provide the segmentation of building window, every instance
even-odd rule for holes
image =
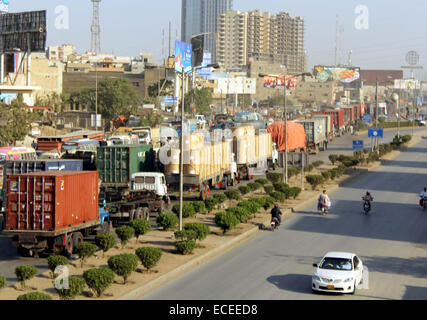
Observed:
[[[140,87],[140,83],[138,82],[134,82],[131,84],[135,87]]]

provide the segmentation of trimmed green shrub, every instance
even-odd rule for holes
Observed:
[[[0,289],[1,289],[5,287],[6,287],[6,278],[4,276],[0,275]]]
[[[122,244],[122,248],[126,245],[131,238],[135,235],[135,231],[132,227],[128,226],[122,226],[117,228],[116,227],[115,231]]]
[[[209,213],[213,211],[216,207],[218,203],[218,198],[213,197],[212,199],[212,197],[210,198],[205,199],[204,203],[206,208]]]
[[[28,293],[18,296],[17,300],[22,301],[38,300],[41,301],[52,300],[52,297],[49,295],[45,293],[39,292],[30,292],[32,293]]]
[[[233,214],[239,221],[240,222],[246,222],[250,217],[250,213],[247,208],[243,207],[235,206],[234,207],[230,207],[226,209],[226,212],[229,212]]]
[[[69,259],[67,257],[60,255],[52,255],[48,257],[47,261],[51,276],[53,278],[55,277],[55,273],[54,275],[55,269],[59,266],[65,266],[69,263]]]
[[[160,248],[150,247],[143,247],[136,250],[136,254],[139,258],[143,266],[148,270],[149,270],[155,267],[158,263],[162,255],[162,251]]]
[[[235,189],[231,190],[228,190],[224,192],[228,199],[233,200],[241,200],[241,192],[239,190]]]
[[[95,238],[95,243],[100,250],[102,250],[103,254],[103,258],[105,256],[105,252],[106,252],[115,246],[116,240],[113,234],[97,234]]]
[[[226,195],[222,193],[218,193],[213,196],[214,199],[216,199],[218,204],[222,204],[223,203],[227,200],[227,196]]]
[[[176,231],[174,234],[174,236],[176,239],[183,240],[195,240],[197,236],[196,232],[193,230],[184,230],[180,231]]]
[[[21,283],[21,285],[24,289],[25,287],[25,281],[32,279],[37,273],[38,271],[36,267],[35,266],[27,265],[22,265],[24,266],[19,266],[15,268],[15,274],[17,278]]]
[[[249,213],[254,214],[255,214],[260,211],[261,205],[259,204],[255,201],[243,201],[238,204],[238,207],[243,207],[247,209]]]
[[[129,226],[134,229],[134,234],[138,241],[139,237],[149,232],[151,228],[151,224],[148,220],[142,219],[136,219],[131,221],[130,220]]]
[[[182,241],[178,241],[174,244],[176,248],[176,249],[179,253],[184,255],[192,253],[196,246],[196,244],[195,240],[184,240]]]
[[[111,269],[107,268],[95,268],[87,270],[83,273],[83,277],[88,287],[94,292],[95,296],[100,297],[114,282],[115,277],[115,273]]]
[[[266,176],[269,181],[273,184],[277,182],[283,181],[283,174],[281,173],[267,173]]]
[[[264,178],[259,179],[255,180],[255,182],[260,184],[264,186],[265,185],[269,183],[269,180]]]
[[[306,171],[309,172],[313,171],[314,167],[313,164],[309,164],[306,168]]]
[[[286,189],[290,188],[289,187],[289,185],[282,182],[278,182],[273,184],[275,191],[282,192],[284,193]]]
[[[273,206],[276,201],[276,199],[270,196],[266,196],[265,198],[264,196],[264,203],[263,208],[266,210],[270,209],[272,206],[273,208]]]
[[[196,212],[192,203],[183,203],[182,212],[183,219],[184,218],[193,217],[196,213]],[[180,207],[179,203],[173,206],[172,211],[177,215],[179,215],[179,211]]]
[[[266,186],[264,186],[264,190],[266,194],[269,194],[274,191],[274,186],[268,185]]]
[[[308,175],[306,178],[307,182],[312,186],[312,190],[314,190],[320,185],[324,182],[324,178],[320,175]]]
[[[338,160],[338,156],[335,154],[330,154],[328,158],[332,164],[332,165],[336,165],[335,164]]]
[[[329,180],[330,178],[331,180],[331,172],[329,171],[325,171],[321,173],[321,174],[325,181]]]
[[[114,271],[116,275],[123,277],[124,281],[124,284],[126,284],[128,278],[136,269],[138,265],[138,258],[136,255],[132,254],[128,254],[124,253],[126,254],[121,254],[113,256],[108,259],[108,265],[110,269]]]
[[[202,223],[188,223],[184,226],[184,230],[191,230],[195,232],[196,234],[196,240],[200,241],[200,242],[204,240],[210,234],[210,230],[208,226],[206,224]]]
[[[251,182],[250,184],[249,182],[247,186],[250,188],[251,191],[255,191],[259,190],[262,186],[263,185],[256,182]]]
[[[301,188],[297,187],[294,187],[290,188],[291,193],[291,197],[294,199],[295,199],[301,194],[302,190]]]
[[[78,277],[72,276],[68,278],[68,289],[59,289],[55,287],[55,288],[61,300],[72,300],[76,297],[82,293],[86,285],[86,283],[84,279]]]
[[[191,203],[193,207],[195,212],[198,213],[205,213],[207,210],[204,202],[202,201],[194,201]]]
[[[215,223],[218,227],[222,229],[224,234],[228,231],[232,230],[239,222],[239,221],[233,213],[229,212],[220,212],[215,215]]]
[[[252,189],[248,186],[239,186],[238,188],[242,195],[244,195],[248,194],[251,190]]]
[[[91,243],[85,242],[78,244],[75,248],[76,252],[81,260],[81,268],[83,268],[85,263],[87,259],[88,258],[94,255],[97,249],[97,246]]]
[[[273,192],[272,193],[271,191],[270,196],[273,198],[277,201],[284,202],[286,200],[286,196],[283,192],[275,191]]]
[[[297,168],[291,167],[289,168],[288,169],[288,178],[290,178],[297,175],[299,172]]]
[[[319,160],[320,161],[317,161],[313,162],[313,166],[316,168],[324,164],[324,162]]]
[[[169,213],[158,214],[156,221],[165,231],[167,231],[177,226],[179,222],[179,219],[175,214]]]

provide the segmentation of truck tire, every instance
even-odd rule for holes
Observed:
[[[146,207],[141,207],[136,210],[136,214],[134,219],[142,219],[149,220],[150,212],[149,214],[149,209]]]
[[[64,253],[66,256],[67,257],[71,257],[72,253],[73,255],[74,247],[72,235],[68,235],[66,241],[66,243],[64,249]]]
[[[83,236],[81,232],[75,232],[77,233],[73,233],[72,237],[73,247],[74,248],[79,244],[81,244],[84,240]]]

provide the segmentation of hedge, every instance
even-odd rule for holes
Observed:
[[[277,182],[273,184],[275,191],[276,191],[280,192],[285,193],[285,192],[289,187],[289,185],[282,182]]]
[[[215,199],[216,199],[218,204],[224,203],[227,199],[227,196],[226,195],[222,193],[217,193],[219,194],[216,194],[212,197]]]
[[[137,255],[124,253],[125,254],[121,254],[113,256],[108,259],[108,265],[110,269],[114,271],[117,275],[123,277],[124,281],[124,284],[126,284],[128,278],[136,269],[138,265],[138,259]]]
[[[336,154],[330,154],[332,155],[328,155],[330,156],[328,157],[330,161],[332,164],[333,165],[335,165],[336,161],[337,163],[338,157]]]
[[[243,207],[247,209],[249,213],[254,214],[258,213],[261,207],[262,206],[255,201],[243,201],[238,204],[238,207]]]
[[[219,201],[218,198],[212,197],[214,198],[209,198],[205,199],[204,203],[206,208],[209,213],[213,211],[216,207]]]
[[[87,270],[83,273],[83,277],[87,285],[94,293],[98,297],[100,297],[114,282],[115,277],[115,273],[111,269],[107,268],[95,268]]]
[[[132,227],[128,226],[124,225],[126,226],[122,226],[115,229],[115,231],[121,242],[123,248],[126,244],[127,244],[130,239],[135,235],[135,231]]]
[[[267,173],[266,178],[267,176],[267,178],[272,184],[278,182],[283,181],[283,174],[281,173]]]
[[[193,217],[196,213],[195,209],[192,203],[183,203],[182,210],[182,214],[183,218]],[[179,211],[180,207],[179,203],[173,206],[172,211],[177,215],[179,215]]]
[[[331,180],[331,172],[329,171],[325,171],[321,173],[321,174],[325,181],[329,180],[330,178]]]
[[[150,222],[144,219],[138,219],[130,221],[129,226],[134,229],[134,233],[136,238],[139,239],[139,237],[149,232],[151,228],[151,226]]]
[[[47,261],[49,270],[50,270],[51,277],[54,278],[55,276],[54,271],[55,273],[56,268],[60,266],[65,266],[69,263],[69,259],[67,257],[60,255],[52,255],[48,257]]]
[[[264,186],[265,185],[269,183],[269,180],[264,178],[259,179],[255,180],[255,182],[260,184]]]
[[[6,278],[4,276],[0,275],[0,289],[1,289],[5,287],[6,287]]]
[[[231,199],[237,200],[241,200],[241,192],[238,190],[234,189],[232,190],[228,190],[224,192],[228,199],[233,200]]]
[[[87,259],[95,254],[97,249],[97,246],[91,243],[85,242],[78,244],[75,249],[77,251],[76,252],[81,260],[81,268],[83,268],[85,263]],[[116,231],[117,233],[117,228]]]
[[[220,212],[215,215],[215,223],[218,227],[222,229],[224,234],[228,231],[232,230],[239,222],[239,221],[233,213],[229,212]]]
[[[244,195],[248,194],[251,190],[252,189],[248,186],[239,186],[238,189],[241,193],[243,195]]]
[[[80,295],[83,291],[86,285],[85,279],[74,276],[72,276],[68,278],[68,287],[67,289],[63,288],[59,289],[55,287],[55,289],[59,296],[61,300],[71,300],[75,299],[76,296]]]
[[[24,266],[19,266],[15,268],[15,274],[17,278],[21,283],[22,287],[25,288],[25,281],[32,279],[37,273],[38,271],[36,267],[35,266],[27,265],[22,265]]]
[[[283,192],[275,191],[273,192],[272,193],[271,191],[270,196],[273,198],[277,201],[284,202],[286,200],[286,196]]]
[[[259,183],[255,182],[251,182],[253,183],[248,183],[248,185],[247,185],[250,189],[252,191],[256,191],[260,189],[263,185]]]
[[[157,223],[166,231],[176,227],[177,226],[179,222],[179,218],[174,214],[170,213],[161,213],[163,214],[159,214],[156,220]]]
[[[180,230],[182,231],[177,231],[174,233],[174,237],[177,239],[184,241],[185,240],[195,240],[197,236],[197,233],[193,230]]]
[[[140,260],[142,264],[148,271],[157,265],[162,255],[162,251],[160,248],[150,247],[143,247],[136,250],[136,254]]]
[[[103,251],[103,257],[105,256],[105,252],[106,252],[112,248],[113,248],[116,242],[114,235],[110,234],[97,234],[95,238],[95,243],[99,249]]]
[[[306,178],[307,182],[312,186],[312,190],[315,190],[317,187],[318,186],[324,182],[324,178],[320,175],[308,175]]]
[[[196,246],[196,244],[195,240],[185,240],[181,241],[178,241],[174,244],[178,252],[179,253],[184,255],[192,253]]]
[[[36,300],[52,300],[52,297],[49,295],[45,293],[39,292],[30,292],[32,293],[28,293],[18,296],[17,300],[21,301]]]
[[[191,203],[193,207],[195,212],[198,213],[205,213],[207,210],[204,202],[202,201],[194,201]]]
[[[247,220],[249,220],[251,214],[247,208],[245,207],[237,206],[233,206],[235,207],[230,207],[226,209],[226,212],[229,212],[233,214],[239,221],[240,222],[247,222]]]
[[[184,230],[192,230],[196,232],[196,240],[200,241],[200,242],[204,240],[210,234],[210,230],[208,226],[206,224],[202,223],[198,223],[194,222],[196,223],[188,223],[184,226]]]
[[[269,194],[274,191],[274,186],[268,185],[266,186],[264,186],[264,190],[266,194]]]

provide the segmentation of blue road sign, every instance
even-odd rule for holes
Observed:
[[[383,138],[383,129],[381,128],[370,128],[372,129],[368,129],[368,137],[371,138]]]
[[[364,145],[363,140],[354,140],[353,143],[353,150],[362,150],[364,149]]]
[[[372,115],[370,114],[365,114],[363,117],[363,123],[366,124],[371,124],[372,122]]]

